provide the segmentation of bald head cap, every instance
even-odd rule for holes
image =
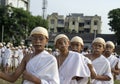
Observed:
[[[60,34],[56,36],[54,42],[55,45],[57,41],[57,40],[61,38],[64,38],[68,40],[70,39],[64,34]]]
[[[100,43],[104,45],[105,47],[106,44],[104,39],[100,37],[98,37],[94,39],[92,43],[92,44],[95,43]]]
[[[31,31],[30,36],[31,36],[35,34],[41,34],[47,37],[48,38],[49,38],[47,29],[43,27],[36,27]]]
[[[106,45],[111,45],[113,48],[114,50],[115,46],[114,43],[112,41],[108,41],[107,40]]]
[[[83,40],[81,37],[77,36],[76,36],[72,38],[71,41],[72,42],[78,42],[82,45],[84,45]]]

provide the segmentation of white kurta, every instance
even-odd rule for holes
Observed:
[[[113,77],[111,71],[110,63],[102,54],[101,56],[92,61],[92,63],[95,69],[97,74],[100,75],[106,75],[110,77],[112,79],[109,81],[102,81],[93,79],[92,82],[92,84],[113,84],[112,80],[113,82]]]
[[[74,76],[83,77],[90,77],[90,72],[87,66],[85,65],[83,57],[81,56],[82,55],[76,52],[70,51],[69,52],[68,56],[60,67],[59,70],[60,80],[60,84],[78,84],[78,83],[76,80],[72,80],[72,79]],[[79,83],[79,84],[83,84],[81,83]]]
[[[40,79],[42,83],[40,84],[60,84],[59,81],[58,68],[56,58],[48,53],[47,51],[44,51],[34,57],[28,62],[26,66],[26,70],[30,73],[34,75]],[[23,84],[34,84],[34,83],[30,81],[24,80]]]

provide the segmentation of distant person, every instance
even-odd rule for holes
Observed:
[[[52,54],[54,55],[52,56],[56,56],[55,57],[59,55],[59,50],[57,49],[55,49]]]
[[[32,44],[34,48],[34,50],[33,54],[26,54],[23,59],[21,63],[13,74],[6,74],[2,72],[0,72],[0,78],[1,78],[10,82],[14,82],[19,78],[22,73],[23,75],[23,84],[59,84],[59,80],[58,69],[57,62],[54,56],[53,56],[46,51],[44,50],[45,46],[48,42],[48,32],[45,28],[41,27],[38,27],[34,28],[31,32],[30,36]]]
[[[91,53],[90,52],[88,47],[84,47],[82,53],[84,55]]]
[[[9,42],[6,47],[7,47],[5,50],[3,57],[3,64],[4,72],[7,73],[9,72],[12,64],[11,57],[12,59],[12,53],[11,48]]]

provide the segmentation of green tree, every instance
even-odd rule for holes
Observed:
[[[109,23],[107,23],[111,26],[110,30],[115,32],[115,34],[117,38],[117,43],[120,44],[120,8],[115,9],[111,10],[108,14],[108,19],[110,19]]]
[[[20,8],[16,8],[8,6],[0,6],[0,34],[1,34],[0,36],[2,36],[2,27],[4,27],[4,41],[7,42],[11,41],[12,42],[15,44],[19,44],[21,40],[24,40],[28,38],[30,32],[34,27],[38,26],[42,26],[47,28],[48,26],[47,21],[41,18],[43,17],[39,16],[33,16],[31,13]],[[2,38],[3,37],[0,37],[0,41]]]

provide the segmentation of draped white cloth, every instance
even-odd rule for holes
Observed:
[[[92,82],[92,84],[113,84],[113,77],[111,71],[110,63],[102,54],[101,56],[92,61],[92,63],[95,69],[97,74],[100,75],[106,75],[110,77],[112,79],[109,81],[102,81],[93,79]]]
[[[84,58],[81,56],[82,55],[76,52],[70,51],[69,52],[68,56],[60,67],[59,70],[60,80],[60,84],[81,84],[83,83],[78,83],[78,81],[74,80],[71,79],[75,76],[82,77],[90,77],[90,72],[87,66],[86,64],[85,66]]]
[[[119,55],[118,62],[118,67],[120,70],[120,57]],[[120,80],[120,74],[118,75],[116,75],[116,79],[119,80]]]
[[[58,72],[58,68],[56,58],[48,53],[47,51],[44,51],[34,57],[28,62],[26,66],[26,70],[30,73],[34,75],[40,79],[42,83],[40,84],[60,84]],[[34,84],[34,83],[30,81],[24,80],[23,84]]]
[[[119,62],[118,58],[114,55],[111,54],[108,58],[107,58],[110,63],[111,69],[115,69],[116,64]],[[114,81],[113,82],[114,84]]]
[[[110,55],[107,59],[109,60],[111,68],[114,69],[116,64],[119,62],[118,58],[114,55]]]

